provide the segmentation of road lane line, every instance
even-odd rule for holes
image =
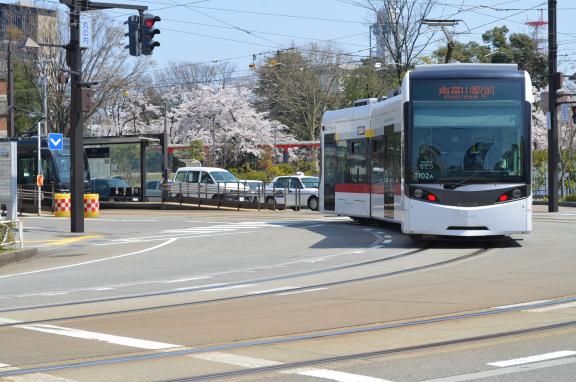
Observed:
[[[567,365],[576,363],[576,357],[573,358],[557,359],[538,363],[514,366],[471,373],[426,380],[421,382],[463,382],[476,380],[525,372],[530,372],[536,370]]]
[[[198,280],[209,279],[213,277],[211,276],[197,276],[199,277],[194,277],[178,279],[170,280],[160,281],[160,283],[165,284],[179,283],[181,282],[194,281]]]
[[[53,376],[48,374],[38,373],[32,373],[34,374],[22,375],[15,375],[3,378],[1,380],[8,382],[74,382],[76,381],[66,378]],[[16,370],[20,370],[20,368],[1,363],[0,364],[0,368],[6,368],[6,370],[0,370],[0,372],[3,372]]]
[[[17,325],[16,327],[28,330],[71,337],[108,343],[118,345],[143,349],[150,350],[159,350],[180,347],[179,345],[138,339],[134,338],[106,334],[70,328],[51,325],[34,324],[32,325]]]
[[[234,285],[217,288],[212,289],[202,290],[202,292],[216,292],[228,290],[244,288],[254,286],[257,284],[243,284],[241,285]]]
[[[29,325],[17,325],[13,327],[27,330],[82,339],[98,341],[117,345],[149,350],[162,350],[182,347],[186,346],[173,344],[107,334],[52,325],[34,324]],[[283,362],[269,360],[232,354],[221,352],[209,352],[188,355],[188,357],[243,367],[248,368],[257,368],[283,365]],[[339,382],[391,382],[386,380],[382,379],[324,369],[311,368],[303,368],[283,370],[278,371],[283,374],[291,374],[307,376],[331,380]],[[7,319],[0,317],[0,322],[17,323],[21,321]]]
[[[194,290],[203,288],[207,288],[216,286],[225,285],[225,283],[214,283],[216,284],[211,284],[201,285],[189,287],[183,287],[172,289],[172,291],[181,291]]]
[[[576,302],[567,302],[569,303],[560,304],[552,306],[534,309],[527,310],[524,312],[536,312],[538,313],[552,311],[562,309],[566,309],[576,307]]]
[[[549,299],[547,300],[540,300],[527,302],[515,304],[507,305],[502,306],[490,307],[490,309],[498,310],[505,309],[514,308],[532,305],[550,302],[551,301],[553,301]]]
[[[320,288],[315,288],[303,290],[295,291],[291,292],[279,293],[277,295],[281,296],[297,294],[312,292],[316,291],[325,290],[329,288],[323,287]]]
[[[278,287],[280,288],[275,288],[266,290],[262,290],[250,292],[247,292],[246,295],[253,295],[270,293],[283,291],[290,290],[297,288],[298,287]]]
[[[141,250],[111,257],[83,262],[56,267],[40,269],[38,270],[18,273],[5,275],[1,275],[0,279],[26,275],[41,273],[51,271],[71,268],[86,265],[107,261],[126,257],[139,254],[146,253],[165,246],[170,244],[177,240],[177,238],[172,238],[160,244]]]
[[[487,363],[487,365],[499,367],[505,367],[521,365],[531,363],[560,358],[576,355],[576,351],[558,351],[556,352],[537,355],[515,359],[510,360]]]
[[[308,370],[282,371],[282,373],[287,374],[296,374],[306,376],[314,377],[331,380],[339,382],[391,382],[391,381],[378,378],[349,373],[338,371],[323,369],[310,369]]]
[[[34,243],[42,243],[46,246],[62,246],[79,242],[79,241],[103,237],[103,235],[84,235],[82,236],[70,237],[62,239],[40,240],[32,241],[28,241]]]

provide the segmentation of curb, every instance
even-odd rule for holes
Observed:
[[[38,248],[29,248],[27,249],[23,249],[9,250],[0,252],[0,266],[1,266],[17,262],[36,256],[38,253]]]
[[[576,207],[576,202],[572,202],[560,201],[558,203],[559,206],[566,207]],[[533,205],[548,205],[548,202],[542,201],[533,201]]]

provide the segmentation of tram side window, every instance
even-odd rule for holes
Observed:
[[[21,157],[18,161],[18,183],[28,185],[36,183],[36,163],[34,158]]]
[[[338,181],[341,184],[364,184],[368,183],[367,159],[368,143],[368,139],[358,139],[354,140],[342,140],[337,142]]]

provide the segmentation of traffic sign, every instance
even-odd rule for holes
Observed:
[[[57,133],[50,133],[48,136],[48,148],[51,150],[63,150],[63,134]]]
[[[569,121],[570,117],[570,109],[568,105],[566,104],[562,104],[561,107],[561,118],[562,122],[566,123]]]

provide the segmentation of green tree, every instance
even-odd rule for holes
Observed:
[[[383,66],[379,68],[375,67],[376,60],[371,59],[362,60],[362,65],[347,73],[344,79],[344,92],[346,99],[349,103],[357,99],[370,98],[377,98],[386,95],[389,90],[398,87],[398,82],[395,70],[387,66]]]
[[[40,112],[41,110],[40,91],[33,84],[31,87],[31,82],[27,75],[29,71],[29,63],[21,60],[14,60],[14,69],[13,73],[14,77],[14,104],[16,108],[14,116],[17,133],[21,134],[31,130],[35,132],[35,119],[29,116],[29,111],[35,111]]]

